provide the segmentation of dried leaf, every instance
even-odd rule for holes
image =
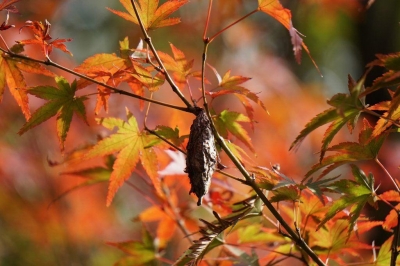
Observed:
[[[207,194],[215,168],[217,161],[217,153],[214,141],[214,136],[211,127],[210,122],[205,110],[201,110],[197,115],[190,129],[189,141],[187,145],[187,155],[185,172],[188,173],[191,185],[191,189],[189,193],[195,193],[198,198],[197,206],[200,206],[202,202],[202,197]]]

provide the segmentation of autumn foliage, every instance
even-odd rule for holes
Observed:
[[[39,176],[49,170],[59,175],[56,188],[38,205],[23,210],[41,221],[75,192],[99,184],[108,189],[103,192],[99,186],[76,202],[86,214],[82,223],[89,220],[94,226],[73,227],[81,221],[71,213],[65,215],[62,208],[49,218],[54,232],[61,232],[63,226],[77,230],[77,235],[87,230],[98,235],[117,215],[95,216],[100,209],[127,202],[136,209],[130,218],[141,228],[135,237],[110,232],[104,240],[104,249],[119,249],[124,255],[114,259],[115,265],[280,265],[287,263],[310,265],[397,265],[400,218],[400,184],[397,177],[386,168],[382,149],[400,130],[400,53],[380,54],[367,65],[361,77],[348,76],[346,92],[336,93],[327,100],[323,111],[301,109],[308,104],[324,103],[320,96],[297,97],[296,104],[287,108],[294,113],[304,110],[302,130],[291,136],[291,144],[281,142],[268,135],[272,130],[281,135],[293,129],[285,116],[288,111],[279,111],[281,96],[264,101],[262,93],[255,92],[249,84],[252,77],[240,74],[241,69],[221,69],[218,65],[219,58],[210,58],[210,51],[222,35],[235,30],[246,18],[256,14],[269,17],[287,30],[295,61],[300,64],[304,51],[316,74],[323,75],[304,40],[304,36],[293,26],[292,13],[277,0],[254,0],[255,8],[243,15],[230,18],[228,25],[212,25],[214,6],[236,4],[210,0],[203,12],[202,53],[194,59],[186,47],[164,40],[167,51],[158,50],[151,37],[156,32],[184,22],[177,11],[199,3],[182,0],[120,0],[120,9],[106,7],[107,11],[129,22],[132,28],[141,32],[142,38],[113,40],[120,47],[117,53],[95,53],[74,66],[52,59],[57,50],[63,52],[63,56],[73,56],[67,46],[74,41],[52,30],[50,22],[29,20],[17,29],[10,21],[24,0],[2,0],[0,7],[4,20],[0,27],[0,99],[9,94],[17,104],[26,122],[4,120],[20,128],[15,130],[22,138],[30,133],[57,137],[60,155],[58,159],[44,152],[32,156],[41,167],[33,171]],[[322,141],[311,166],[302,173],[300,167],[305,161],[301,151],[301,143],[315,134],[325,125]],[[372,105],[366,104],[366,96],[378,91],[388,91],[389,99]],[[370,241],[370,233],[377,228],[383,229],[389,235],[379,246]],[[275,160],[281,164],[270,163],[269,151],[291,149],[291,161],[282,153]],[[12,214],[12,207],[7,207],[8,193],[6,188],[0,188],[1,210]],[[13,40],[3,37],[3,32],[15,31],[31,37]],[[369,85],[365,82],[372,70],[382,68],[384,72]],[[0,153],[2,160],[19,150],[0,144],[8,152]],[[34,240],[46,246],[49,242],[39,232]],[[65,181],[73,176],[81,178],[78,184]],[[377,214],[384,208],[390,209],[381,220]],[[129,197],[132,192],[144,202],[137,203]],[[384,173],[377,179],[372,170],[379,168]],[[12,215],[6,218],[13,222],[19,220]],[[24,206],[22,198],[15,208]],[[86,205],[91,197],[96,204]],[[8,172],[0,169],[0,177]],[[272,139],[268,146],[264,139]],[[316,146],[307,141],[312,150]],[[35,145],[45,145],[38,141]]]

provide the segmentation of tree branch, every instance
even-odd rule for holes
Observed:
[[[54,67],[62,70],[75,76],[82,78],[91,82],[109,89],[115,93],[139,99],[156,104],[171,108],[190,113],[194,113],[194,109],[193,111],[192,108],[178,106],[155,100],[150,98],[144,97],[122,90],[118,89],[107,84],[96,80],[85,75],[79,73],[73,70],[58,64],[54,62],[49,58],[45,60],[41,60],[33,58],[23,55],[14,53],[10,50],[6,50],[0,47],[0,50],[8,55],[13,58],[18,58],[38,63],[45,65]]]
[[[321,266],[325,266],[325,264],[317,255],[307,244],[301,236],[299,235],[290,227],[257,185],[252,176],[251,176],[225,143],[223,139],[219,134],[213,122],[211,115],[209,111],[207,100],[205,94],[205,70],[207,54],[208,47],[210,43],[210,39],[205,37],[204,42],[204,46],[202,58],[202,92],[204,104],[204,107],[209,118],[214,135],[218,143],[244,177],[248,185],[253,189],[263,202],[268,209],[272,214],[279,222],[282,226],[287,232],[294,241],[296,245],[309,255],[309,256],[317,265]]]
[[[379,160],[378,158],[373,159],[375,160],[375,161],[386,174],[390,179],[394,185],[397,191],[400,192],[400,189],[398,185],[394,179],[388,171],[384,166]]]
[[[254,10],[241,18],[230,24],[221,30],[219,31],[211,37],[209,39],[211,43],[217,36],[218,36],[223,32],[236,24],[253,14],[259,11],[257,8],[256,10]]]
[[[165,77],[167,81],[170,85],[174,93],[179,97],[189,110],[194,113],[195,109],[184,96],[176,85],[166,69],[157,52],[151,40],[151,39],[146,30],[138,12],[136,4],[134,0],[131,0],[131,3],[139,23],[139,25],[145,38],[145,42],[147,43],[151,50],[156,60],[160,66],[161,70],[161,72]]]

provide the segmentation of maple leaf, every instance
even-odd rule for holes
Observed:
[[[371,93],[384,87],[396,86],[400,84],[400,52],[396,52],[398,53],[393,53],[385,55],[381,54],[376,55],[377,59],[368,64],[367,67],[371,68],[375,66],[385,67],[388,71],[381,76],[375,79],[372,86],[368,88],[364,91],[362,95],[366,95]]]
[[[376,201],[377,201],[374,184],[375,180],[372,174],[366,176],[364,172],[355,165],[351,164],[352,171],[355,181],[344,179],[335,182],[329,187],[333,190],[344,195],[336,200],[334,202],[317,228],[317,230],[338,213],[346,208],[350,208],[349,220],[348,237],[353,230],[354,226],[364,207],[368,203],[372,206],[377,207]]]
[[[245,151],[239,146],[233,143],[228,140],[224,140],[226,145],[227,145],[230,150],[235,156],[236,157],[243,163],[246,158],[247,161],[251,160],[251,159],[247,152]]]
[[[159,73],[153,76],[150,71],[143,67],[135,65],[134,69],[136,73],[132,74],[133,77],[140,83],[150,91],[153,92],[157,91],[160,87],[165,82],[165,78],[163,74]]]
[[[228,111],[229,110],[223,110],[215,119],[215,123],[219,133],[225,138],[228,138],[228,131],[236,137],[246,145],[250,150],[254,152],[254,148],[251,142],[251,138],[249,136],[247,132],[238,122],[250,122],[250,119],[246,116],[240,113]]]
[[[75,113],[87,123],[85,107],[83,101],[88,98],[84,96],[80,97],[76,97],[75,94],[77,86],[75,80],[71,85],[64,77],[57,77],[55,78],[58,88],[50,86],[39,86],[28,89],[28,93],[45,100],[49,101],[39,108],[33,113],[31,118],[25,123],[18,133],[21,135],[27,131],[49,119],[55,115],[57,118],[57,131],[61,149],[64,150],[64,145],[71,123],[73,114]]]
[[[137,8],[140,18],[143,23],[145,29],[149,30],[161,27],[169,26],[177,24],[180,22],[180,18],[168,18],[171,14],[177,10],[182,6],[188,2],[187,0],[170,0],[159,6],[159,0],[139,0],[138,3]],[[128,13],[123,12],[108,8],[107,9],[113,13],[123,18],[136,24],[140,24],[139,23],[131,3],[131,0],[120,0],[121,3],[128,12]]]
[[[390,263],[393,256],[392,243],[394,240],[394,236],[392,235],[384,242],[380,248],[378,255],[375,260],[373,265],[379,266],[394,265]],[[400,265],[400,261],[397,259],[395,263],[395,265]]]
[[[290,34],[293,47],[294,54],[297,62],[300,63],[301,61],[301,50],[302,48],[306,51],[313,63],[315,67],[319,70],[319,69],[312,57],[307,46],[305,44],[300,36],[298,31],[293,27],[291,18],[291,14],[290,10],[283,7],[279,0],[258,0],[258,10],[259,10],[271,16],[280,23],[287,28]]]
[[[360,94],[362,91],[365,78],[365,74],[356,84],[349,74],[348,81],[348,88],[350,93],[348,94],[339,93],[334,95],[328,102],[328,104],[334,107],[326,110],[319,114],[309,122],[296,138],[294,142],[291,145],[289,151],[299,145],[306,136],[316,129],[326,124],[331,122],[330,126],[326,130],[323,138],[320,157],[320,162],[323,159],[327,148],[335,136],[344,125],[346,125],[351,133],[363,109],[365,97],[359,98]]]
[[[211,96],[214,99],[220,96],[230,94],[234,94],[240,101],[245,108],[247,114],[251,121],[251,126],[254,131],[253,119],[254,115],[253,116],[254,111],[248,100],[249,99],[260,106],[266,111],[266,107],[256,94],[247,89],[240,85],[247,81],[251,79],[251,78],[240,76],[230,76],[230,70],[226,72],[224,76],[221,78],[216,69],[209,65],[209,66],[213,71],[217,77],[219,83],[218,86],[221,89],[215,92],[211,91],[207,91],[206,94]]]
[[[119,243],[111,242],[107,242],[108,245],[116,247],[126,253],[128,256],[122,258],[113,265],[152,265],[156,259],[158,254],[156,254],[156,247],[154,244],[154,240],[148,231],[143,226],[142,235],[142,241],[135,241],[117,242]]]
[[[399,205],[400,199],[400,195],[398,191],[390,190],[391,191],[386,191],[378,196],[378,199],[387,202],[396,202],[397,204],[394,209],[392,209],[386,217],[382,227],[384,230],[392,232],[392,228],[396,227],[398,224],[398,212],[400,209],[400,203]]]
[[[147,134],[139,130],[135,117],[127,110],[126,111],[128,121],[126,122],[121,119],[112,117],[96,119],[99,124],[110,130],[117,128],[117,132],[104,139],[99,141],[85,156],[86,159],[113,154],[118,152],[111,176],[109,186],[106,206],[110,205],[118,189],[130,176],[135,169],[138,162],[140,161],[143,167],[153,183],[159,197],[164,197],[159,181],[157,172],[158,168],[157,157],[153,148],[148,143],[154,143],[156,136]]]
[[[0,51],[0,103],[2,99],[6,84],[12,95],[20,107],[27,121],[31,115],[28,104],[29,100],[26,91],[27,86],[23,75],[21,71],[31,73],[44,75],[54,77],[55,75],[40,64],[32,61],[9,56],[9,55],[4,53]],[[19,53],[23,52],[23,45],[17,44],[9,49],[18,54]]]
[[[175,220],[170,216],[173,212],[170,207],[166,206],[160,206],[154,205],[139,213],[138,219],[143,222],[153,222],[158,221],[157,231],[156,233],[158,244],[160,248],[165,248],[167,244],[176,233],[177,224]],[[175,193],[173,193],[169,195],[169,199],[175,207],[177,205],[178,198]]]
[[[349,238],[348,226],[349,228],[349,221],[346,219],[333,219],[326,224],[323,228],[321,228],[317,231],[313,228],[314,229],[309,231],[312,235],[312,239],[310,245],[314,250],[318,250],[318,254],[325,254],[329,257],[329,261],[337,261],[337,263],[333,262],[336,265],[346,265],[348,264],[341,259],[342,254],[359,257],[361,256],[360,250],[364,249],[367,250],[371,250],[372,247],[369,245],[361,242],[358,238],[354,237],[355,234],[351,234]],[[375,226],[380,224],[378,222]]]
[[[346,163],[353,162],[368,160],[372,160],[376,159],[379,151],[387,135],[382,134],[381,136],[375,138],[371,138],[373,132],[373,128],[366,119],[363,119],[364,125],[362,130],[359,135],[359,142],[346,142],[340,143],[331,147],[326,150],[329,151],[336,151],[337,154],[325,157],[321,162],[316,164],[312,166],[311,170],[306,174],[305,178],[307,178],[320,169],[330,165],[327,169],[323,171],[323,172],[318,179],[332,171],[334,169]]]
[[[295,186],[285,186],[273,190],[274,196],[271,197],[270,201],[272,202],[289,201],[294,202],[299,200],[300,196],[299,189]]]
[[[326,184],[329,182],[334,180],[338,178],[340,176],[335,176],[335,177],[314,181],[313,178],[310,178],[304,185],[316,195],[323,204],[325,202],[323,198],[323,190],[325,190],[329,184]]]
[[[286,242],[285,237],[280,234],[276,230],[269,228],[265,228],[260,224],[252,224],[240,229],[239,227],[238,232],[238,237],[240,241],[240,243],[252,243],[256,242],[267,243],[282,243]]]
[[[130,74],[131,64],[129,60],[119,57],[114,54],[109,54],[103,53],[94,55],[86,59],[77,67],[74,70],[87,76],[111,86],[116,87],[122,82],[125,81],[129,83],[134,82],[134,78]],[[97,85],[98,92],[97,96],[97,100],[95,108],[95,113],[98,114],[102,107],[108,113],[108,102],[111,92],[111,90],[105,87]],[[93,83],[81,78],[78,82],[78,90]],[[134,89],[136,87],[132,86],[131,87],[136,94],[143,95],[143,91],[140,92]]]
[[[50,33],[50,29],[51,25],[46,19],[44,24],[39,21],[26,21],[24,26],[20,28],[20,32],[24,27],[31,29],[34,35],[35,39],[30,39],[19,41],[17,43],[26,45],[29,44],[36,44],[41,46],[45,56],[48,57],[51,53],[54,47],[62,51],[71,55],[73,54],[69,51],[64,43],[73,40],[71,39],[57,39],[50,41],[52,38],[49,33]]]
[[[192,71],[194,60],[187,61],[184,53],[180,50],[170,43],[170,46],[173,54],[173,58],[169,55],[165,53],[159,51],[158,53],[166,69],[173,72],[173,78],[179,88],[183,89],[186,84],[189,77],[201,77],[201,71]]]
[[[188,136],[179,136],[179,128],[177,127],[174,128],[176,129],[173,129],[167,126],[162,125],[158,125],[155,130],[156,133],[165,138],[171,141],[174,145],[178,147],[182,145],[184,141]]]
[[[373,132],[372,137],[373,138],[378,136],[384,132],[393,125],[393,121],[400,119],[400,88],[399,86],[393,94],[390,90],[389,93],[392,97],[391,101],[388,101],[382,102],[368,108],[370,110],[374,110],[385,111],[385,112],[379,119],[376,124]]]

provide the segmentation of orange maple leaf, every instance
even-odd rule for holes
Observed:
[[[184,53],[172,44],[170,44],[173,55],[173,58],[167,54],[162,52],[158,52],[159,55],[164,64],[166,69],[173,72],[173,78],[176,83],[180,89],[183,89],[186,84],[189,77],[196,77],[201,78],[201,71],[192,71],[194,61],[193,59],[189,61],[186,58]]]
[[[156,28],[174,25],[180,23],[180,18],[168,18],[171,14],[177,10],[182,6],[188,2],[187,0],[170,0],[159,6],[159,0],[139,0],[137,8],[141,20],[146,30],[154,29]],[[137,17],[131,3],[131,0],[120,0],[121,3],[129,13],[127,13],[108,8],[107,9],[117,15],[129,21],[139,24]]]
[[[128,178],[135,169],[139,160],[146,172],[152,181],[157,193],[161,198],[165,197],[162,191],[160,182],[158,178],[158,163],[156,154],[152,146],[156,141],[157,137],[153,135],[149,135],[139,130],[137,122],[134,116],[127,110],[127,122],[117,118],[110,117],[97,119],[98,123],[111,130],[118,128],[116,133],[98,142],[85,156],[86,159],[118,153],[117,158],[113,166],[113,170],[111,175],[107,198],[107,206],[110,205],[117,191]]]
[[[25,45],[30,44],[34,44],[41,45],[45,56],[48,57],[51,53],[54,47],[55,48],[59,49],[71,55],[72,57],[72,54],[67,48],[64,42],[68,42],[73,39],[57,39],[50,41],[52,38],[49,33],[51,25],[46,19],[44,24],[38,21],[26,21],[24,26],[20,28],[20,32],[24,27],[31,29],[33,33],[35,38],[26,40],[18,41],[19,44],[23,44]]]
[[[279,0],[258,0],[259,10],[271,16],[279,22],[288,29],[290,34],[293,47],[294,54],[297,62],[300,63],[301,61],[301,50],[302,48],[306,51],[316,68],[319,69],[312,57],[308,48],[304,43],[298,31],[293,27],[291,18],[292,16],[290,10],[283,7]]]
[[[37,62],[36,62],[12,57],[0,51],[0,102],[1,102],[5,87],[7,85],[12,95],[17,102],[21,109],[27,121],[31,116],[28,104],[28,98],[26,90],[27,86],[25,79],[21,71],[37,74],[42,74],[48,76],[55,76],[55,75]],[[13,50],[14,46],[10,49]]]

